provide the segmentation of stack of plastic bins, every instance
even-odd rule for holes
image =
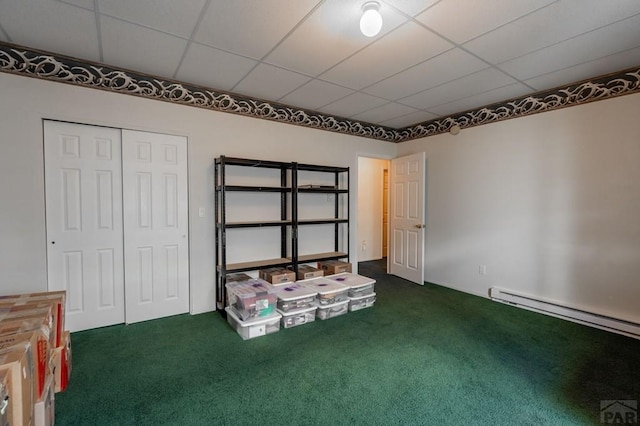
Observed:
[[[244,340],[250,339],[279,331],[281,315],[276,312],[276,304],[277,300],[276,289],[269,283],[260,279],[251,279],[244,281],[227,283],[226,287],[229,300],[229,306],[225,308],[228,322]]]
[[[349,287],[348,291],[349,305],[349,311],[355,311],[373,306],[376,299],[376,293],[374,292],[375,280],[361,275],[350,273],[341,273],[325,277]]]
[[[336,281],[328,279],[325,277],[315,278],[298,282],[317,292],[316,299],[317,308],[316,313],[317,318],[323,320],[333,318],[347,313],[349,301],[348,298],[348,287]]]
[[[317,292],[310,288],[299,283],[290,283],[276,286],[277,290],[277,312],[282,315],[281,324],[285,329],[315,321],[316,307],[315,301]]]

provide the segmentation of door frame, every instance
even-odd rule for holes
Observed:
[[[351,201],[352,203],[350,207],[353,211],[357,212],[357,203],[360,187],[360,183],[358,179],[359,175],[359,159],[364,158],[390,161],[398,156],[396,155],[384,155],[373,153],[358,151],[355,156],[355,173],[353,173],[356,179],[356,185],[352,185],[354,195]],[[351,256],[352,260],[354,273],[357,273],[358,255],[358,247],[359,245],[357,235],[358,221],[357,213],[352,221],[356,234],[355,238],[351,238],[352,242],[349,252],[354,254]],[[389,272],[389,257],[387,252],[387,266],[386,271]],[[390,203],[389,205],[389,213],[391,210]],[[389,197],[386,201],[389,203]]]

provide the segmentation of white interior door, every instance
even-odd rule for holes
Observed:
[[[424,215],[425,153],[419,153],[391,160],[391,173],[390,196],[391,200],[390,223],[390,252],[388,261],[390,273],[419,284],[424,284],[424,245],[425,223]]]
[[[51,121],[44,121],[45,180],[48,283],[49,290],[67,290],[66,325],[71,332],[110,325],[124,322],[123,241],[120,129],[107,128]]]
[[[131,323],[188,312],[189,308],[187,178],[187,140],[182,137],[135,131],[123,130],[123,164],[125,255],[126,322]]]

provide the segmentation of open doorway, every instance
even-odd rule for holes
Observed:
[[[385,227],[388,216],[388,171],[390,167],[389,160],[376,158],[358,157],[358,180],[357,239],[358,261],[380,260],[387,257],[388,249],[388,232]]]

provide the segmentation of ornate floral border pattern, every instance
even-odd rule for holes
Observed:
[[[98,89],[237,114],[324,130],[398,143],[447,132],[455,125],[465,128],[609,98],[632,93],[640,92],[640,67],[558,89],[551,90],[430,121],[400,129],[395,129],[378,125],[326,115],[275,103],[252,99],[175,81],[167,80],[62,56],[0,42],[0,71]]]

